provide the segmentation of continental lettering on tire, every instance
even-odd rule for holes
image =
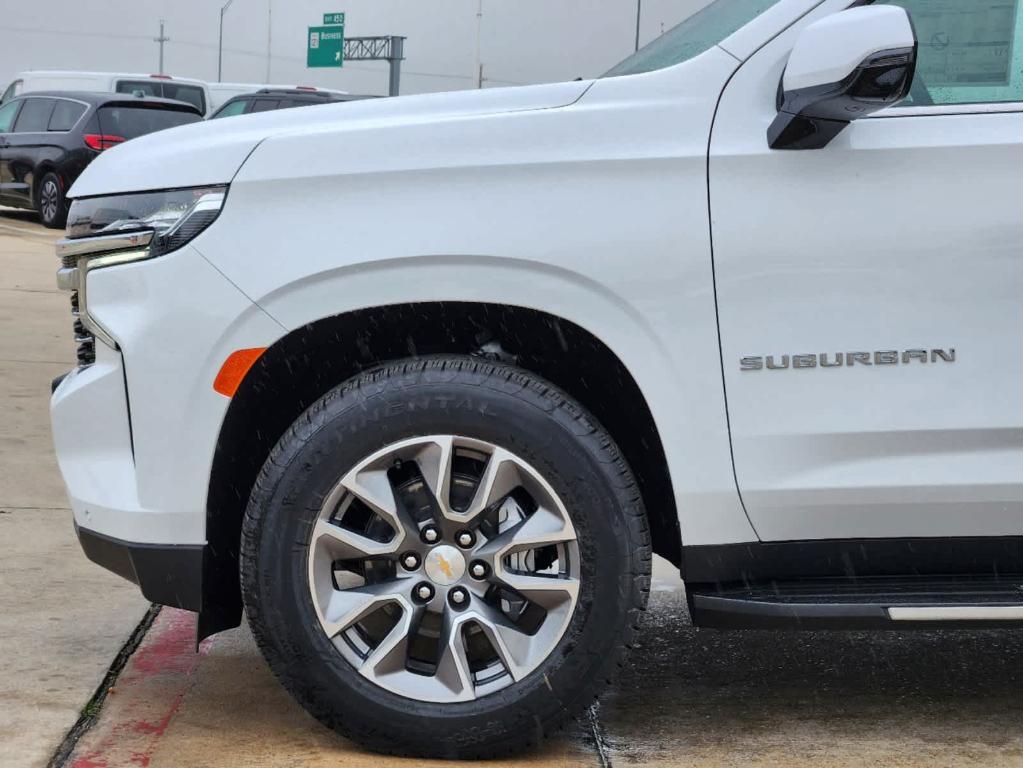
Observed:
[[[810,354],[790,354],[744,357],[740,359],[740,371],[809,369],[824,368],[851,368],[863,366],[876,367],[919,364],[956,363],[956,348],[934,348],[932,349],[888,350]]]

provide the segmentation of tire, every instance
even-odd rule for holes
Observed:
[[[581,406],[550,384],[521,369],[463,356],[400,361],[355,377],[315,402],[280,439],[257,478],[244,519],[241,546],[242,593],[251,629],[273,672],[307,711],[336,732],[378,752],[411,756],[476,759],[526,750],[587,708],[615,677],[633,640],[649,593],[651,556],[647,519],[634,477],[610,436]],[[432,688],[406,669],[425,662],[400,643],[389,651],[388,635],[375,648],[359,649],[362,625],[330,638],[338,625],[320,619],[333,607],[340,578],[352,575],[338,570],[332,497],[345,484],[362,489],[386,465],[393,499],[427,488],[435,469],[432,456],[454,455],[451,473],[436,471],[437,483],[450,476],[452,488],[471,487],[469,466],[486,478],[477,450],[492,450],[485,466],[509,480],[479,481],[466,515],[494,496],[475,532],[474,555],[465,550],[466,581],[444,586],[451,569],[438,570],[433,544],[406,535],[402,546],[421,547],[421,571],[404,573],[400,552],[385,568],[384,585],[426,583],[436,591],[429,605],[417,607],[415,593],[402,606],[394,631],[404,632],[404,618],[424,632],[430,610],[440,600],[444,627],[464,616],[477,616],[448,633],[452,646],[437,641]],[[495,557],[486,583],[473,583],[469,575],[487,548],[523,536],[536,520],[554,522],[551,537],[575,536],[575,540]],[[362,502],[343,487],[343,524]],[[427,536],[423,521],[406,516],[391,525],[393,537],[403,524]],[[553,558],[556,583],[537,581],[536,571]],[[470,599],[463,615],[452,603],[463,582]],[[368,585],[378,563],[364,561],[358,565]],[[540,586],[541,590],[503,591],[506,584]],[[394,452],[415,449],[415,460],[392,459]],[[461,646],[466,666],[450,663],[458,654],[448,648]],[[448,514],[458,515],[454,489],[448,496]],[[444,437],[454,435],[450,454],[439,453]],[[402,473],[425,480],[399,486]],[[398,614],[394,603],[370,616]],[[428,529],[437,518],[433,506],[424,519]],[[501,644],[531,631],[521,645]],[[541,616],[538,630],[521,618]],[[521,607],[516,626],[503,623]],[[464,700],[443,699],[456,688]],[[316,581],[326,567],[331,583]]]
[[[49,228],[61,228],[65,226],[68,213],[68,204],[65,194],[66,190],[60,177],[55,172],[48,172],[42,177],[36,197],[36,208],[40,223]]]

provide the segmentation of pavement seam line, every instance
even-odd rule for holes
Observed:
[[[610,756],[608,752],[601,724],[599,718],[599,712],[600,706],[599,702],[594,702],[587,711],[589,723],[595,747],[601,768],[612,768],[612,764]]]
[[[160,611],[161,605],[151,604],[145,615],[136,626],[115,657],[99,685],[82,710],[78,719],[55,750],[45,768],[63,768],[80,740],[92,727],[99,718],[104,703],[110,689],[144,638]]]

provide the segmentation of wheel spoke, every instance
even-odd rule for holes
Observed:
[[[334,590],[325,607],[322,623],[328,636],[332,638],[383,606],[391,602],[407,605],[400,593],[407,588],[405,578],[386,582],[342,590]]]
[[[442,650],[437,666],[436,677],[459,701],[473,698],[474,686],[465,649],[462,629],[468,616],[456,614],[450,610],[445,610],[442,631]]]
[[[357,468],[346,475],[340,482],[340,487],[352,494],[369,506],[373,512],[385,519],[396,531],[400,530],[397,517],[397,507],[392,486],[385,468]]]
[[[518,464],[507,451],[497,448],[492,453],[475,491],[473,499],[465,513],[452,515],[460,521],[472,521],[492,506],[506,497],[517,487],[523,483]]]
[[[313,536],[316,545],[324,547],[334,560],[364,560],[394,554],[400,548],[402,537],[396,537],[387,542],[380,542],[326,520],[321,520],[316,523]]]
[[[454,450],[454,438],[450,436],[437,436],[429,439],[417,453],[415,458],[421,474],[433,496],[436,507],[435,512],[444,517],[451,517],[450,496],[452,465]],[[439,519],[434,520],[439,523]]]
[[[399,549],[409,532],[409,526],[399,513],[390,480],[385,469],[357,467],[344,476],[327,497],[323,506],[326,515],[317,525],[314,536],[333,540],[337,559],[360,559],[393,553]],[[333,515],[349,494],[367,505],[370,510],[386,522],[396,534],[388,541],[380,542],[330,522],[329,517]]]
[[[404,613],[401,618],[361,664],[360,671],[369,679],[377,681],[388,675],[404,674],[412,629],[420,619],[424,610],[422,607],[412,608],[411,604],[403,604]]]
[[[578,579],[570,577],[531,575],[510,572],[498,567],[495,571],[495,577],[499,582],[513,590],[528,600],[548,610],[555,608],[568,601],[575,601],[578,595]]]
[[[487,605],[475,618],[476,622],[485,635],[505,667],[514,680],[519,680],[529,672],[532,653],[532,638],[517,627],[499,610]]]
[[[504,531],[477,550],[476,556],[490,561],[494,564],[507,555],[547,545],[561,543],[575,539],[574,529],[570,522],[558,513],[544,507],[539,507],[532,515]]]

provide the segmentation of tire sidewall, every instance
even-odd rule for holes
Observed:
[[[579,697],[593,698],[588,681],[609,676],[608,659],[617,659],[621,636],[635,606],[634,561],[643,546],[630,527],[614,462],[607,461],[608,442],[580,409],[552,408],[526,377],[513,375],[484,383],[460,372],[424,370],[403,380],[385,379],[370,387],[352,388],[327,399],[327,405],[280,444],[271,459],[274,480],[265,498],[253,498],[262,531],[254,554],[260,613],[272,666],[306,707],[336,728],[335,716],[343,718],[345,732],[395,724],[413,741],[424,738],[441,739],[453,750],[475,743],[490,743],[559,716],[565,708],[575,709]],[[568,509],[577,534],[580,557],[580,593],[571,622],[551,655],[524,680],[473,702],[441,705],[419,702],[388,692],[361,676],[322,633],[309,591],[307,571],[311,532],[326,496],[343,474],[371,453],[401,440],[431,434],[451,434],[483,440],[511,451],[534,467],[550,484]]]

